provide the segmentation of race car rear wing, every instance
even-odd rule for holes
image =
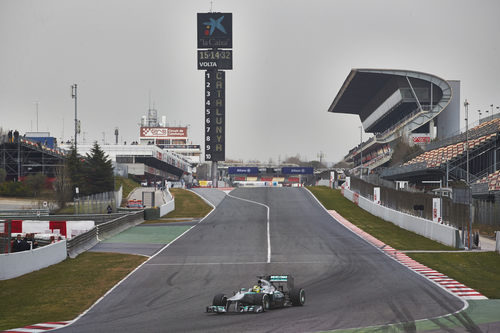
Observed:
[[[264,276],[259,276],[258,278],[267,280],[268,281],[274,284],[276,283],[280,284],[282,283],[286,283],[288,289],[293,289],[294,285],[294,280],[292,276],[290,275],[268,275]]]

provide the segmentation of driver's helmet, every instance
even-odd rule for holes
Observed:
[[[253,292],[258,293],[261,291],[261,287],[258,285],[254,285],[252,289]]]

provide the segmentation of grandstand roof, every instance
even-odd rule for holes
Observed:
[[[339,113],[358,114],[362,122],[366,132],[381,133],[400,121],[406,116],[410,115],[418,106],[421,112],[424,105],[437,105],[443,97],[451,95],[449,82],[434,75],[415,71],[388,69],[352,69],[328,110],[333,113]],[[447,105],[448,99],[445,104],[441,105],[440,109]],[[433,89],[430,93],[431,82]],[[418,101],[414,96],[418,96]]]

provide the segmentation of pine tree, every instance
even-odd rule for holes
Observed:
[[[113,167],[111,161],[98,144],[96,141],[89,155],[87,153],[83,167],[83,174],[85,180],[83,186],[83,193],[90,194],[106,192],[114,190]]]

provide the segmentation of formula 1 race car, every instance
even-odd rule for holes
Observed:
[[[295,288],[293,277],[289,275],[269,275],[265,276],[259,276],[257,284],[247,290],[246,288],[242,288],[238,291],[234,292],[230,298],[223,294],[218,294],[214,296],[212,305],[206,307],[206,312],[221,314],[232,311],[237,312],[249,312],[260,313],[270,309],[292,306],[302,306],[305,302],[305,291],[301,288]]]

